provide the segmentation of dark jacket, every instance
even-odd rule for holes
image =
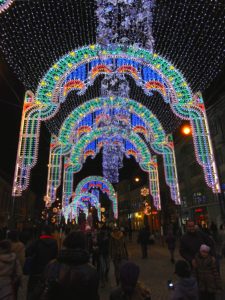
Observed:
[[[132,293],[130,295],[126,295],[122,287],[118,287],[113,290],[110,295],[110,300],[151,300],[151,296],[149,291],[144,287],[140,284],[138,283],[136,287],[134,288]]]
[[[80,300],[88,300],[90,299],[95,300],[99,300],[98,291],[98,286],[99,282],[98,275],[96,270],[89,262],[89,255],[85,250],[81,249],[64,249],[60,251],[58,258],[50,263],[47,267],[45,273],[45,281],[52,281],[52,275],[56,277],[54,278],[58,283],[58,287],[54,287],[51,293],[43,299],[50,300],[69,300],[73,299]]]
[[[11,300],[16,299],[14,298],[13,287],[13,282],[18,281],[18,285],[22,277],[22,270],[19,262],[17,258],[15,253],[8,253],[3,250],[0,250],[0,299]]]
[[[174,235],[172,234],[168,234],[166,238],[166,242],[168,246],[169,251],[170,250],[174,250],[176,245],[176,239]]]
[[[111,257],[113,260],[127,260],[128,256],[127,248],[126,245],[123,233],[120,231],[116,231],[111,233],[110,247],[110,251]]]
[[[214,244],[213,240],[204,233],[199,231],[198,233],[198,231],[194,233],[190,233],[188,232],[183,235],[180,241],[180,254],[184,259],[190,263],[194,258],[195,256],[199,251],[201,245],[204,244],[208,245],[211,249],[211,251],[210,251],[213,256],[215,256]]]
[[[188,278],[183,278],[178,281],[175,285],[174,287],[174,291],[171,296],[171,300],[198,300],[198,288],[196,279],[192,277]]]
[[[57,241],[52,237],[50,236],[41,236],[38,240],[34,241],[26,250],[26,257],[33,257],[32,261],[31,272],[30,270],[31,275],[37,275],[43,273],[44,270],[48,263],[52,260],[57,257],[58,251]]]
[[[98,236],[99,253],[99,254],[103,256],[107,256],[109,255],[110,243],[109,235],[107,231],[102,231],[104,230],[100,231],[100,232]]]
[[[217,270],[216,265],[215,258],[211,256],[209,256],[204,258],[198,253],[195,257],[194,264],[194,268],[196,277],[198,282],[199,290],[202,291],[206,291],[212,293],[217,291],[218,290],[222,289],[222,282],[219,274]]]
[[[147,228],[142,228],[139,232],[138,239],[138,243],[143,244],[148,244],[149,242],[149,238],[150,234],[149,230],[145,229]]]

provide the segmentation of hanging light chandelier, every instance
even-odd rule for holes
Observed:
[[[98,7],[96,12],[98,20],[97,37],[97,43],[103,48],[112,49],[119,44],[123,47],[131,45],[138,47],[144,47],[152,51],[154,42],[152,34],[152,14],[153,0],[97,0]],[[119,107],[114,107],[112,103],[102,101],[102,114],[98,122],[98,127],[108,127],[102,139],[103,147],[103,175],[111,182],[116,184],[119,180],[119,168],[123,168],[123,159],[125,151],[124,140],[119,133],[123,131],[129,136],[131,129],[131,115],[127,106],[126,101],[123,101]],[[115,61],[113,58],[110,66],[111,72],[105,76],[101,84],[101,96],[112,100],[118,97],[128,98],[130,90],[129,84],[124,74],[118,73]],[[102,54],[99,53],[100,59]]]
[[[154,4],[154,0],[97,0],[97,9],[96,14],[98,19],[97,38],[97,43],[106,48],[111,48],[118,43],[124,47],[131,45],[138,47],[142,47],[147,49],[151,51],[153,50],[154,41],[152,33],[152,9]]]
[[[98,122],[98,127],[103,127],[107,128],[102,138],[103,148],[103,163],[102,161],[103,169],[103,175],[111,182],[116,184],[119,180],[119,169],[123,167],[123,158],[125,151],[124,140],[119,133],[122,132],[126,132],[126,135],[129,136],[131,129],[131,116],[129,111],[127,105],[126,101],[123,101],[120,106],[116,107],[113,106],[113,102],[115,99],[115,97],[121,97],[128,98],[129,94],[129,85],[124,75],[115,72],[106,75],[102,82],[101,87],[101,95],[111,100],[111,102],[105,102],[103,99],[102,107],[103,107],[101,115]]]

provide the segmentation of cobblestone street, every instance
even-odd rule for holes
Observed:
[[[149,255],[148,259],[141,259],[141,251],[139,246],[136,242],[135,238],[133,242],[128,242],[128,248],[130,260],[134,261],[136,263],[140,266],[140,280],[151,292],[152,300],[166,300],[170,298],[170,293],[167,287],[167,282],[169,278],[175,282],[176,280],[176,276],[174,273],[174,265],[170,261],[169,257],[169,253],[166,246],[159,242],[149,248]],[[105,300],[109,299],[109,294],[112,288],[116,286],[114,278],[113,270],[113,266],[111,263],[109,281],[105,288],[100,288],[100,292],[101,300]],[[225,281],[225,260],[222,260],[221,267],[221,273],[223,281]],[[181,259],[178,253],[178,248],[175,255],[175,260]]]

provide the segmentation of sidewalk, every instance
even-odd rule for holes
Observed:
[[[167,282],[170,278],[174,283],[177,280],[174,271],[174,264],[171,263],[170,260],[169,252],[166,246],[161,244],[161,242],[157,242],[156,244],[149,247],[149,259],[141,259],[141,250],[139,244],[138,246],[135,239],[133,242],[127,242],[128,246],[129,258],[140,266],[140,281],[142,281],[146,287],[150,289],[152,298],[152,300],[167,300],[170,296],[170,292],[167,287]],[[109,282],[105,288],[100,288],[100,294],[101,300],[108,300],[111,289],[116,286],[113,271],[114,273],[112,262],[110,267]],[[224,288],[225,286],[225,259],[223,259],[221,265],[221,275],[224,282]],[[181,259],[177,249],[175,252],[175,260]]]

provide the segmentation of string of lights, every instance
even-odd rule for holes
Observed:
[[[13,192],[17,196],[28,185],[30,171],[37,159],[37,147],[35,143],[39,137],[40,122],[52,119],[50,127],[59,127],[54,117],[61,109],[61,105],[68,106],[59,123],[63,130],[68,111],[73,111],[74,107],[66,98],[74,90],[82,102],[98,88],[109,100],[111,96],[138,99],[143,92],[146,96],[145,101],[156,99],[155,92],[159,94],[167,108],[165,112],[162,105],[156,104],[159,120],[166,119],[160,129],[174,119],[178,118],[191,121],[196,157],[199,163],[203,168],[207,184],[212,188],[213,192],[219,192],[219,184],[204,104],[201,96],[192,92],[202,90],[208,85],[220,70],[218,62],[223,63],[225,55],[222,46],[225,38],[219,35],[224,31],[218,24],[218,20],[223,24],[224,15],[216,9],[222,4],[218,1],[205,5],[203,0],[194,5],[187,1],[180,5],[178,0],[173,2],[166,10],[162,4],[157,3],[154,8],[152,21],[152,0],[138,0],[115,1],[97,0],[96,17],[89,14],[96,3],[85,1],[82,6],[80,1],[63,5],[62,0],[54,8],[52,0],[46,4],[41,0],[42,13],[35,0],[32,4],[15,4],[3,14],[0,15],[0,26],[3,19],[9,26],[1,28],[3,39],[0,46],[7,60],[18,75],[22,74],[22,80],[37,92],[30,103],[25,100]],[[116,113],[109,107],[104,108],[104,103],[109,104],[104,99],[102,112],[88,126],[87,120],[92,117],[89,111],[94,108],[88,107],[89,113],[82,115],[81,124],[69,123],[76,127],[75,134],[64,135],[64,145],[57,139],[52,140],[50,155],[48,185],[46,203],[55,199],[57,188],[61,181],[62,155],[71,155],[66,162],[71,173],[78,172],[87,157],[94,156],[103,146],[103,160],[104,174],[112,181],[118,181],[118,169],[121,165],[123,154],[134,155],[142,169],[150,173],[150,188],[156,208],[160,208],[157,164],[142,136],[151,144],[154,151],[163,155],[166,180],[171,189],[171,196],[178,205],[180,200],[173,143],[169,135],[157,144],[144,131],[149,126],[139,126],[134,134],[130,132],[132,111],[125,109],[123,114]],[[124,83],[122,90],[116,89],[117,94],[106,84],[107,78],[114,82],[117,78],[120,86]],[[195,22],[198,35],[190,34],[190,38],[184,34],[190,30],[183,30],[181,25],[194,29]],[[63,23],[65,14],[72,15],[75,19],[72,25],[66,22],[64,27]],[[14,15],[16,24],[21,22],[21,29],[14,26],[8,20],[9,15]],[[27,34],[28,27],[37,17],[41,18]],[[17,70],[10,59],[19,55]],[[20,31],[24,33],[20,40],[11,41],[12,36],[19,36]],[[39,53],[33,42],[41,39]],[[71,174],[64,175],[71,189]],[[52,35],[44,34],[52,22],[54,28],[49,30]],[[24,15],[28,16],[25,21],[20,19],[19,10]],[[33,28],[40,25],[40,32],[33,32]],[[173,124],[167,127],[168,133],[172,133]],[[219,58],[212,55],[212,49],[221,56]],[[97,80],[100,76],[105,76],[100,84]],[[155,39],[154,49],[158,53],[153,53],[153,35]],[[38,67],[34,66],[34,58],[39,62]],[[138,42],[136,39],[142,28],[142,33]],[[192,50],[194,43],[198,45],[197,50]],[[27,61],[22,65],[24,59],[29,51]],[[210,21],[204,22],[206,16],[210,16]],[[72,28],[76,28],[72,34],[68,34]],[[59,12],[62,8],[60,17],[55,19]],[[122,99],[122,107],[127,102]],[[215,25],[220,27],[218,34]],[[109,89],[112,94],[105,94]],[[65,42],[58,45],[59,40]],[[19,46],[15,54],[15,46]],[[163,0],[167,5],[170,1]],[[90,31],[88,27],[94,24]],[[161,133],[165,131],[156,129]],[[167,38],[172,35],[171,40]]]
[[[0,0],[0,14],[7,10],[12,4],[13,4],[14,0]]]
[[[65,53],[75,48],[96,43],[97,18],[93,12],[98,8],[95,0],[87,0],[69,1],[57,0],[57,6],[54,0],[34,0],[32,1],[15,1],[7,10],[0,14],[0,33],[1,37],[0,48],[10,66],[25,85],[27,89],[35,90],[39,81],[50,66],[55,62]],[[202,91],[208,86],[220,71],[223,66],[225,57],[224,47],[225,29],[225,13],[223,0],[195,0],[191,1],[169,0],[155,1],[152,13],[153,17],[152,26],[154,41],[154,50],[174,64],[184,75],[193,91],[193,92]]]

